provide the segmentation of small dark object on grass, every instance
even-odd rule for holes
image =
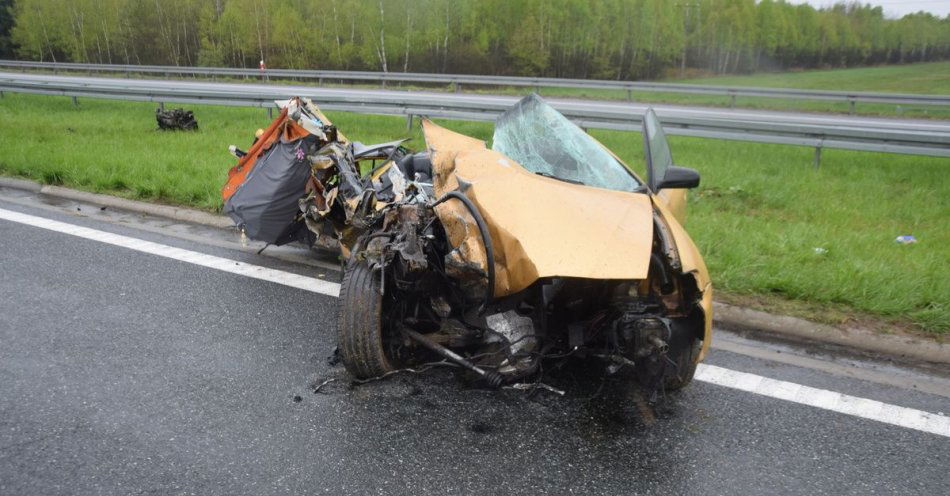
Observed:
[[[198,124],[195,119],[192,111],[187,111],[181,108],[172,109],[167,111],[160,108],[156,109],[156,119],[160,130],[183,130],[192,131],[198,129]]]
[[[296,403],[298,403],[302,401],[302,397],[298,395],[296,395],[293,397],[293,401]]]

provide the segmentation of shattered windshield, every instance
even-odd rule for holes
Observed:
[[[496,121],[492,148],[518,162],[528,170],[543,175],[586,185],[621,191],[633,191],[641,185],[631,173],[599,143],[536,95],[532,94],[518,102],[514,107],[500,116]]]

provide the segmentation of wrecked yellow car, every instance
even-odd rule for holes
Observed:
[[[295,240],[319,246],[338,245],[345,263],[340,296],[339,350],[347,370],[357,378],[377,377],[404,366],[436,360],[462,367],[491,387],[535,377],[545,360],[583,358],[600,362],[607,372],[632,371],[643,386],[653,391],[680,388],[689,383],[710,342],[712,287],[704,262],[682,225],[686,190],[699,184],[697,171],[675,166],[661,126],[652,109],[645,114],[643,130],[647,169],[646,182],[634,174],[620,159],[536,95],[526,97],[497,119],[491,149],[486,143],[422,120],[426,149],[412,154],[399,141],[370,146],[347,140],[307,99],[284,102],[281,114],[246,153],[236,150],[241,159],[224,190],[226,212],[252,237],[276,244]]]

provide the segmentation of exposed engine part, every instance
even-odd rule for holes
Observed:
[[[442,295],[437,295],[430,297],[430,303],[433,310],[439,317],[443,318],[447,318],[451,314],[452,308],[450,304],[446,298]]]
[[[463,357],[447,348],[432,341],[425,336],[413,330],[404,328],[402,331],[409,337],[432,351],[473,372],[479,375],[492,387],[497,387],[501,385],[504,379],[502,375],[494,371],[482,369]]]
[[[665,319],[655,318],[641,318],[633,321],[632,331],[633,331],[635,355],[641,358],[653,355],[663,355],[668,351],[669,347],[667,341],[671,333],[668,322]],[[628,326],[624,329],[628,332],[632,328]]]
[[[505,312],[493,314],[486,317],[486,321],[489,328],[507,340],[508,347],[510,354],[516,354],[523,350],[530,351],[534,350],[537,345],[537,340],[534,323],[530,317],[519,315],[515,310],[510,310]]]

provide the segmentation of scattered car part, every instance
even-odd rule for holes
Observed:
[[[192,111],[187,111],[181,108],[177,108],[169,110],[164,110],[161,108],[156,108],[156,119],[160,130],[176,130],[193,131],[198,129],[198,124],[195,119]]]

